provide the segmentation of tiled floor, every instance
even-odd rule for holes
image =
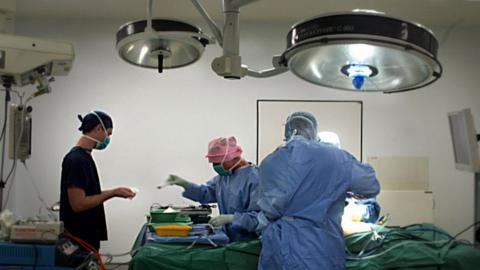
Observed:
[[[113,264],[108,264],[106,265],[105,266],[106,270],[112,269],[117,270],[128,270],[128,264],[119,265]]]

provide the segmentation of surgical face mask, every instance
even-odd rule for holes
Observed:
[[[233,174],[232,170],[226,170],[223,165],[224,164],[216,164],[218,165],[213,165],[213,169],[221,176],[229,176]]]
[[[109,145],[110,141],[110,137],[107,132],[106,128],[102,120],[98,115],[98,114],[92,111],[92,115],[93,114],[99,119],[100,123],[101,124],[106,136],[105,137],[103,141],[100,141],[96,139],[89,136],[85,135],[84,136],[96,142],[96,144],[94,147],[94,149],[98,150],[102,150],[106,148]]]
[[[107,133],[107,135],[104,140],[100,142],[101,141],[97,141],[95,146],[94,148],[98,150],[102,150],[106,148],[109,144],[110,142],[110,138]]]
[[[227,171],[224,167],[224,162],[220,163],[222,164],[213,165],[213,169],[221,176],[231,176],[233,173],[234,168],[241,162],[241,158],[228,170]]]
[[[94,138],[87,135],[82,135],[85,137],[90,139],[91,140],[96,142],[96,146],[95,144],[94,149],[98,150],[102,150],[106,148],[109,145],[110,141],[110,137],[107,135],[103,141],[100,141]]]

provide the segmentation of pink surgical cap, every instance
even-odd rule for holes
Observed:
[[[237,145],[237,142],[235,137],[232,136],[228,138],[222,137],[214,139],[208,144],[208,152],[206,156],[210,163],[222,163],[222,161],[229,161],[241,156],[242,151],[241,147]]]

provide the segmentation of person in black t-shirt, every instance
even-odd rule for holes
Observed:
[[[100,246],[100,241],[107,240],[107,230],[103,202],[115,197],[126,198],[132,198],[136,195],[130,188],[124,187],[118,187],[114,189],[102,191],[96,166],[91,154],[92,149],[101,150],[106,148],[110,141],[110,136],[113,130],[113,123],[111,117],[105,113],[100,111],[95,111],[88,114],[84,117],[78,116],[82,123],[79,129],[83,133],[76,144],[67,154],[64,158],[62,164],[61,183],[60,206],[60,220],[64,222],[64,226],[67,231],[87,242],[98,250]]]

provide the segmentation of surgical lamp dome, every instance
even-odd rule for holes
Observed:
[[[121,58],[127,62],[141,67],[156,68],[162,73],[163,68],[172,68],[185,66],[194,62],[200,58],[207,44],[217,43],[223,50],[223,54],[212,61],[211,67],[216,74],[228,79],[240,79],[246,76],[261,78],[271,77],[290,71],[303,80],[325,87],[362,92],[379,92],[390,93],[411,90],[427,86],[441,77],[443,71],[440,63],[437,59],[438,42],[430,30],[421,25],[390,17],[378,12],[361,10],[319,16],[295,24],[288,33],[286,50],[280,55],[275,55],[272,60],[273,68],[256,71],[243,64],[240,52],[240,8],[258,0],[223,0],[224,25],[222,31],[198,0],[190,0],[207,24],[215,38],[208,37],[198,28],[187,23],[164,19],[152,19],[152,0],[147,0],[147,20],[127,23],[118,30],[116,47]]]
[[[160,19],[152,19],[151,29],[148,26],[148,20],[143,20],[127,23],[120,27],[117,33],[117,37],[116,48],[121,58],[127,62],[134,65],[149,68],[158,68],[160,73],[165,68],[173,68],[185,66],[193,63],[199,59],[209,41],[202,33],[200,29],[187,23],[174,20]]]
[[[288,67],[295,75],[314,84],[337,89],[368,92],[373,91],[382,91],[386,93],[398,92],[416,89],[432,83],[442,75],[442,68],[437,58],[438,43],[431,31],[420,25],[407,22],[377,13],[363,12],[350,12],[352,13],[334,14],[313,18],[297,24],[292,27],[287,36],[287,49],[282,55],[280,64]]]

